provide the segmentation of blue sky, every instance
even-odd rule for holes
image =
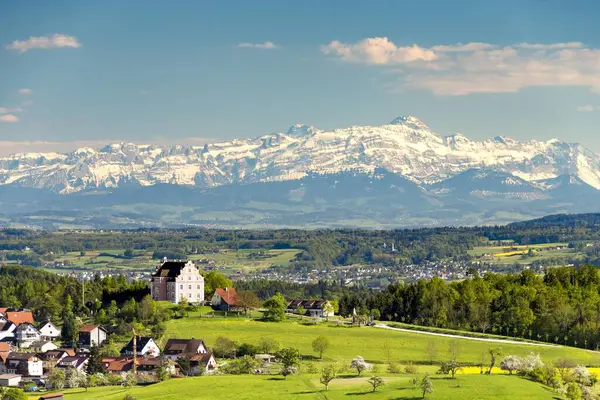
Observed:
[[[442,135],[460,131],[473,140],[504,134],[521,140],[559,138],[583,144],[600,152],[600,30],[595,19],[600,13],[599,2],[579,0],[431,1],[215,1],[39,1],[3,1],[0,7],[0,154],[14,151],[67,150],[76,146],[116,141],[171,143],[196,143],[284,131],[293,123],[306,123],[320,128],[385,124],[398,115],[416,115]]]

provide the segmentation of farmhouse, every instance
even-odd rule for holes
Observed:
[[[216,310],[227,311],[231,311],[236,308],[237,294],[234,288],[217,288],[211,299],[211,304],[212,308]]]
[[[99,346],[105,341],[107,337],[107,333],[105,329],[98,325],[93,325],[89,324],[87,325],[83,325],[79,330],[79,343],[80,347],[88,348],[94,346]]]
[[[202,303],[204,300],[204,277],[200,274],[199,270],[192,261],[168,261],[166,258],[161,265],[156,270],[152,276],[151,281],[151,297],[157,301],[169,301],[173,303],[179,303],[181,298],[185,298],[191,303]]]
[[[88,361],[88,356],[84,355],[76,355],[74,356],[68,356],[64,357],[57,363],[56,367],[65,369],[72,368],[80,371],[84,371],[87,365]]]
[[[180,357],[190,356],[197,354],[204,354],[208,353],[208,349],[203,340],[197,339],[191,338],[193,339],[169,339],[165,345],[163,353],[166,358],[170,360],[175,361]]]
[[[136,356],[144,356],[148,355],[154,357],[160,355],[160,349],[156,344],[151,337],[141,336],[136,337]],[[133,339],[131,339],[129,343],[121,349],[120,355],[134,355],[133,348]]]
[[[190,356],[190,363],[191,371],[192,375],[196,375],[205,372],[211,372],[217,368],[217,364],[215,359],[212,354],[208,353],[202,353],[198,354]]]
[[[290,300],[286,308],[286,312],[291,313],[298,313],[299,310],[304,310],[304,315],[308,315],[312,317],[326,317],[333,316],[334,314],[333,308],[329,301],[323,300]]]

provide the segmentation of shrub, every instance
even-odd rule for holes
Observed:
[[[259,361],[250,356],[247,355],[240,358],[231,361],[224,365],[221,369],[222,373],[233,375],[250,374],[254,373],[254,371],[258,366]]]
[[[397,374],[401,372],[400,366],[396,363],[392,361],[392,362],[389,363],[387,370],[388,372],[393,374]]]
[[[586,386],[591,386],[592,381],[590,372],[589,372],[585,366],[576,366],[572,371],[572,376],[575,381],[581,385]]]
[[[412,364],[407,364],[404,369],[405,371],[405,373],[413,375],[418,374],[418,367]]]
[[[522,360],[520,357],[513,355],[508,355],[504,357],[500,363],[500,368],[505,371],[508,371],[512,376],[513,371],[518,371],[521,369],[522,365]]]

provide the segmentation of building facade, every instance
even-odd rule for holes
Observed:
[[[151,286],[151,295],[154,300],[159,301],[168,301],[174,303],[179,303],[182,298],[186,298],[189,303],[204,303],[204,279],[199,270],[192,261],[169,261],[165,259],[152,276]]]

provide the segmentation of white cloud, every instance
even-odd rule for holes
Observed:
[[[381,65],[400,64],[416,61],[431,61],[438,58],[433,50],[423,48],[416,45],[404,47],[398,47],[386,37],[377,37],[364,39],[354,44],[345,44],[339,41],[335,40],[326,45],[321,46],[321,50],[324,54],[337,56],[346,61],[361,63]]]
[[[26,88],[23,88],[18,90],[18,93],[22,95],[30,95],[34,92],[30,89]]]
[[[77,48],[81,47],[81,44],[76,37],[63,34],[55,34],[51,36],[30,37],[25,40],[14,40],[11,44],[6,46],[7,49],[17,51],[21,53],[24,53],[30,50],[37,49],[52,49],[68,47],[71,48]]]
[[[19,121],[19,119],[16,115],[12,114],[3,114],[5,115],[0,115],[0,122],[14,123]]]
[[[268,42],[260,43],[252,43],[246,42],[238,44],[237,47],[244,48],[266,49],[279,49],[281,46],[274,44],[273,42],[267,41]]]
[[[394,91],[417,90],[427,90],[439,95],[466,95],[474,93],[507,93],[516,92],[524,88],[548,86],[577,86],[586,87],[596,92],[600,92],[600,75],[597,70],[600,65],[600,49],[589,48],[578,42],[542,44],[530,43],[520,43],[503,47],[491,44],[478,42],[452,45],[438,45],[426,48],[415,45],[405,47],[397,46],[386,38],[368,38],[353,44],[345,44],[335,40],[321,48],[323,53],[334,56],[343,61],[392,67],[386,70],[389,76],[395,76],[397,80],[387,85]]]
[[[580,112],[591,112],[596,110],[598,108],[591,105],[583,105],[577,107],[576,110]]]

